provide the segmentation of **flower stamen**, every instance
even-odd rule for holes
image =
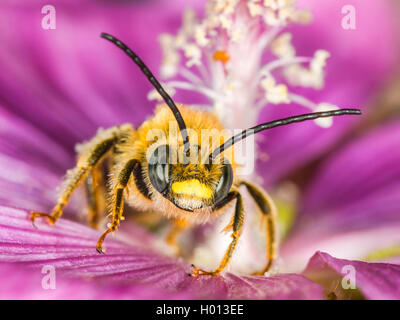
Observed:
[[[167,84],[171,87],[199,92],[208,98],[212,107],[228,128],[244,128],[257,122],[258,115],[262,107],[269,105],[287,104],[294,102],[315,111],[321,106],[291,94],[290,86],[299,86],[320,89],[324,84],[324,69],[329,53],[324,50],[317,50],[313,57],[296,56],[296,49],[292,43],[292,33],[281,31],[291,23],[307,23],[310,19],[310,13],[296,9],[295,0],[207,0],[205,18],[199,19],[193,11],[187,11],[184,15],[182,27],[176,35],[167,34],[160,37],[163,53],[162,75],[169,79],[179,75],[188,81],[172,81]],[[268,55],[270,61],[264,61]]]
[[[225,50],[218,50],[214,52],[213,59],[216,61],[220,61],[225,64],[229,61],[230,58],[228,54]]]

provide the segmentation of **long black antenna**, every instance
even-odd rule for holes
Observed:
[[[113,43],[125,52],[136,64],[145,75],[160,95],[161,95],[165,102],[172,111],[177,122],[183,139],[184,147],[184,153],[186,156],[189,152],[190,148],[189,138],[187,132],[186,125],[179,110],[172,99],[163,88],[159,82],[152,73],[149,69],[139,57],[124,43],[113,36],[106,33],[101,33],[101,37],[106,39]]]
[[[313,120],[318,118],[335,116],[348,115],[360,115],[362,110],[356,109],[339,109],[341,110],[336,110],[304,114],[285,118],[261,124],[251,128],[245,130],[229,139],[223,144],[217,148],[211,153],[209,157],[211,161],[213,160],[221,153],[226,149],[230,147],[237,142],[241,140],[246,138],[251,135],[269,129],[297,122],[300,122],[308,120]]]

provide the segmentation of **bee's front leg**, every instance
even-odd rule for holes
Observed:
[[[70,197],[74,191],[78,186],[85,178],[87,174],[90,169],[90,166],[78,166],[69,172],[65,183],[65,187],[63,189],[56,205],[50,214],[42,212],[31,211],[30,219],[33,224],[37,217],[44,217],[48,219],[49,224],[53,225],[61,216],[64,208],[68,203]]]
[[[30,220],[34,223],[35,219],[39,217],[45,217],[50,224],[54,224],[62,214],[64,208],[67,204],[72,194],[78,186],[87,176],[90,171],[99,163],[106,153],[108,153],[118,142],[121,136],[129,134],[133,131],[132,127],[129,124],[124,126],[118,126],[110,128],[98,134],[88,142],[86,144],[85,148],[80,155],[76,167],[73,169],[68,171],[62,190],[57,203],[50,214],[39,212],[31,212]]]
[[[265,225],[267,241],[266,256],[267,263],[265,267],[261,270],[252,275],[263,275],[270,270],[273,264],[275,258],[276,252],[277,241],[276,230],[276,222],[277,210],[275,205],[270,196],[264,191],[255,185],[249,182],[245,181],[241,181],[240,185],[244,185],[247,189],[249,193],[256,203],[262,214],[262,227],[264,223]]]
[[[104,253],[103,247],[103,243],[107,235],[116,231],[119,226],[121,220],[123,220],[123,215],[122,217],[124,202],[124,192],[126,188],[132,173],[135,166],[139,164],[138,160],[134,159],[127,161],[119,172],[113,189],[112,202],[112,220],[108,228],[102,235],[97,242],[96,249],[99,253]]]
[[[239,237],[240,237],[244,220],[244,215],[245,215],[242,197],[238,191],[230,191],[224,200],[222,200],[220,205],[217,204],[217,207],[221,208],[230,202],[234,199],[236,199],[235,213],[232,222],[223,230],[226,231],[232,228],[232,240],[224,256],[219,265],[215,270],[211,271],[206,271],[192,265],[192,270],[191,275],[196,277],[202,275],[216,276],[220,274],[220,272],[224,270],[228,264],[237,245]]]
[[[101,163],[94,168],[89,173],[85,181],[85,189],[87,198],[88,212],[88,219],[89,225],[93,228],[98,229],[101,218],[101,213],[103,213],[106,207],[105,199],[106,191],[104,185],[104,177],[103,168],[99,166]]]

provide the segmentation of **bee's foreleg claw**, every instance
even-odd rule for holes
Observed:
[[[54,225],[56,221],[56,219],[53,215],[41,212],[32,211],[30,214],[30,219],[32,223],[33,227],[37,229],[37,227],[35,224],[35,222],[36,218],[41,217],[45,217],[50,225]]]
[[[218,270],[211,271],[207,271],[200,269],[192,264],[192,267],[191,276],[196,277],[205,275],[212,276],[218,276],[220,274],[220,270],[216,269]]]

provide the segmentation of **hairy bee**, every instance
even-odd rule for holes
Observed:
[[[100,203],[104,201],[97,182],[101,179],[109,181],[111,195],[108,199],[112,221],[97,242],[96,248],[99,253],[103,253],[103,243],[107,235],[117,230],[123,217],[124,201],[140,211],[146,212],[150,211],[159,213],[175,221],[176,228],[168,238],[171,244],[180,230],[192,224],[226,212],[230,204],[236,203],[231,223],[224,230],[232,232],[232,240],[219,266],[214,271],[205,271],[193,266],[192,275],[216,275],[223,271],[229,262],[240,237],[245,214],[242,196],[238,187],[244,186],[264,217],[267,236],[267,266],[258,273],[263,274],[271,267],[275,254],[275,207],[270,197],[260,188],[249,182],[238,179],[236,173],[237,166],[232,153],[226,151],[235,143],[255,133],[279,126],[311,119],[349,114],[361,114],[359,109],[345,109],[305,114],[268,122],[243,131],[232,137],[222,137],[216,141],[199,141],[197,134],[203,129],[222,131],[224,127],[220,120],[213,114],[183,106],[178,109],[176,105],[141,59],[126,45],[111,35],[102,32],[101,36],[113,43],[125,52],[137,65],[162,97],[166,104],[157,108],[154,116],[135,129],[129,124],[120,125],[101,131],[88,142],[80,146],[76,167],[68,172],[57,203],[50,214],[39,212],[31,212],[32,222],[38,217],[46,217],[50,224],[54,224],[60,217],[72,194],[79,184],[83,182],[87,185],[91,224],[96,227],[100,212]],[[100,165],[107,159],[111,159],[112,167],[110,177],[105,177]],[[170,128],[171,121],[179,126],[179,134],[176,140],[170,139],[173,135]],[[160,131],[165,138],[153,137],[154,130]],[[206,156],[198,150],[208,150]],[[178,156],[171,161],[173,153]]]

